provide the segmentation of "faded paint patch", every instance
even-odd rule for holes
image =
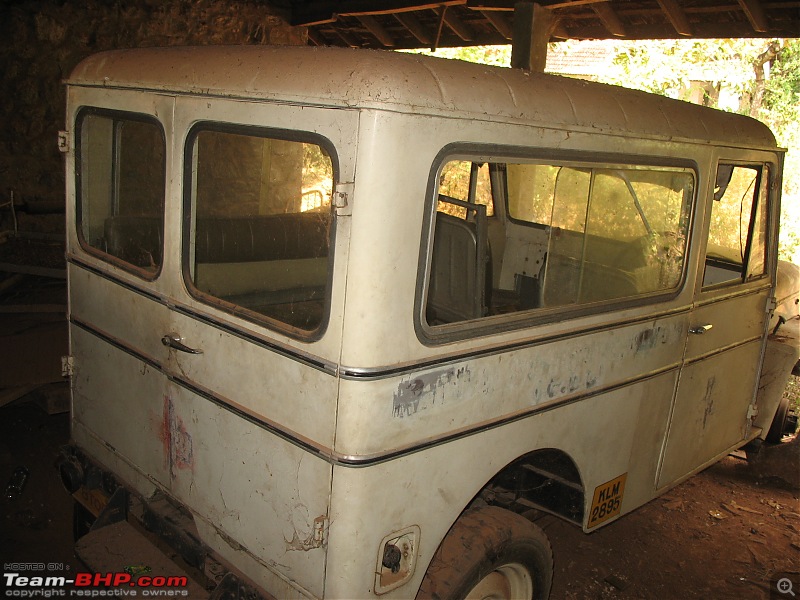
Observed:
[[[444,402],[446,386],[455,386],[459,380],[466,382],[470,380],[470,371],[468,367],[452,368],[432,372],[409,380],[401,381],[393,397],[393,417],[402,418],[411,416],[419,411],[435,405],[437,401]]]
[[[164,395],[164,409],[159,434],[162,444],[165,462],[171,478],[175,479],[177,470],[193,470],[194,466],[193,446],[191,436],[187,431],[181,418],[175,414],[174,406],[171,397]]]
[[[538,387],[534,391],[534,404],[538,404],[544,401],[571,394],[580,391],[586,391],[590,390],[596,386],[599,378],[602,376],[602,367],[597,370],[587,370],[583,373],[562,378],[557,376],[551,377],[543,394]]]

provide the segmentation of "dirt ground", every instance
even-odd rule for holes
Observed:
[[[549,516],[538,521],[552,541],[556,563],[552,600],[614,599],[791,599],[790,594],[778,594],[775,585],[782,576],[793,581],[793,591],[800,594],[800,439],[764,449],[757,463],[750,464],[732,455],[636,511],[587,536],[576,527]],[[69,439],[69,422],[66,414],[48,416],[33,401],[19,403],[0,409],[0,484],[4,487],[14,469],[24,465],[31,473],[20,497],[0,500],[0,556],[4,564],[15,562],[56,563],[64,573],[81,567],[72,554],[71,499],[62,488],[53,464],[59,446]]]

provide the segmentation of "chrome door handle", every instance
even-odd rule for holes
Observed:
[[[701,335],[707,332],[713,328],[713,324],[703,324],[705,325],[700,325],[693,327],[689,328],[689,333],[699,335]]]
[[[167,334],[162,337],[161,341],[163,345],[189,354],[202,354],[203,350],[191,348],[182,343],[181,338],[173,334]]]

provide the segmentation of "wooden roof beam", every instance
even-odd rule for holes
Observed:
[[[692,28],[685,13],[676,0],[658,0],[658,3],[666,14],[671,24],[679,35],[690,37],[694,35]]]
[[[508,12],[513,11],[515,5],[518,0],[466,0],[466,7],[472,10],[478,10],[482,12]],[[552,11],[556,9],[567,8],[572,8],[582,6],[607,2],[610,0],[567,0],[559,2],[548,2],[542,6]]]
[[[507,40],[512,40],[512,26],[504,16],[498,11],[479,11],[490,23],[497,31],[501,35]]]
[[[417,0],[318,0],[320,1],[305,2],[292,8],[290,24],[295,26],[300,25],[313,25],[334,22],[338,16],[383,15],[432,9],[434,10],[444,6],[451,6],[464,5],[467,0],[443,0],[426,2]]]
[[[343,45],[352,48],[357,48],[361,45],[354,39],[348,33],[337,27],[333,29],[335,34],[343,43]]]
[[[308,39],[316,46],[326,46],[328,45],[324,38],[321,35],[311,28],[307,28]]]
[[[769,31],[769,25],[763,8],[759,0],[738,0],[738,2],[748,19],[753,28],[756,32],[763,33]]]
[[[604,2],[602,3],[592,4],[592,8],[600,19],[603,25],[612,36],[623,38],[627,35],[624,25],[617,14],[611,7],[609,2]]]
[[[396,42],[392,35],[386,30],[374,16],[368,15],[358,15],[356,17],[361,24],[373,35],[374,35],[383,46],[391,48],[395,46]]]
[[[475,40],[475,33],[451,11],[447,10],[446,7],[441,9],[445,12],[442,17],[445,24],[462,40],[466,42],[470,42]]]
[[[407,12],[405,13],[394,13],[394,17],[422,44],[429,45],[433,44],[433,37],[431,34],[419,21],[412,13]]]

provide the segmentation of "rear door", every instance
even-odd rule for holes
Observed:
[[[332,454],[338,388],[337,365],[340,343],[344,272],[348,246],[348,220],[330,199],[353,179],[358,113],[354,111],[188,98],[177,100],[176,123],[182,155],[181,220],[173,254],[177,257],[171,295],[176,299],[168,337],[171,374],[165,401],[164,425],[172,434],[171,490],[176,497],[204,517],[207,538],[215,539],[221,553],[231,551],[224,539],[235,540],[284,579],[292,580],[316,597],[324,596],[325,544],[332,470],[328,457]],[[288,595],[287,589],[265,586],[277,597]]]
[[[75,226],[70,230],[70,287],[72,352],[75,358],[73,435],[78,444],[146,497],[161,489],[191,509],[202,540],[276,595],[285,595],[289,579],[315,596],[322,596],[333,434],[338,386],[337,371],[343,295],[335,283],[343,274],[349,237],[347,217],[337,215],[330,198],[352,181],[354,162],[338,150],[353,147],[358,127],[358,112],[91,90],[73,91],[74,131]],[[245,559],[230,541],[258,560]]]
[[[686,475],[749,438],[755,392],[761,365],[773,278],[770,256],[773,248],[769,215],[770,179],[774,171],[766,162],[720,159],[705,226],[708,233],[702,281],[699,285],[690,323],[685,360],[677,392],[658,485],[662,487]]]

